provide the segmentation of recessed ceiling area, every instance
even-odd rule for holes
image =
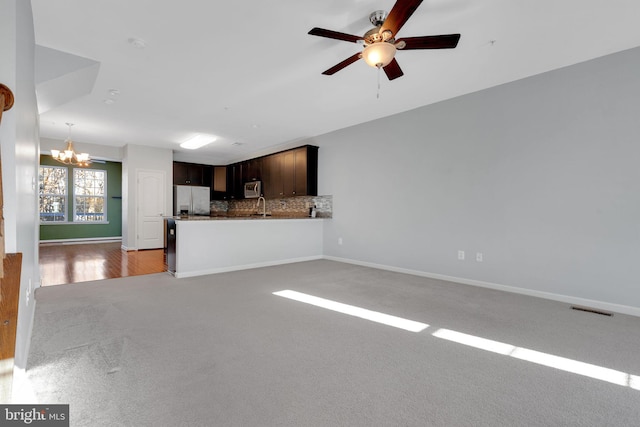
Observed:
[[[113,1],[96,3],[79,0],[32,0],[36,43],[42,47],[89,60],[97,74],[91,89],[44,111],[40,118],[40,137],[64,140],[67,132],[66,122],[74,123],[74,139],[80,142],[120,147],[130,144],[165,148],[187,153],[179,144],[198,134],[215,135],[215,141],[195,151],[203,162],[224,164],[332,131],[376,119],[640,45],[640,28],[635,17],[640,16],[640,3],[629,0],[606,2],[591,0],[524,0],[520,1],[424,0],[400,32],[402,37],[457,33],[462,35],[456,49],[424,51],[398,51],[397,56],[405,75],[391,82],[360,60],[330,77],[321,72],[359,51],[359,45],[307,35],[314,26],[361,36],[371,28],[368,15],[377,10],[391,10],[395,0],[310,1],[306,0],[281,0],[274,2],[208,2],[200,0]]]

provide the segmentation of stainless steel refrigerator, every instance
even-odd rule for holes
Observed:
[[[179,185],[174,185],[174,215],[210,215],[210,188],[206,187]]]

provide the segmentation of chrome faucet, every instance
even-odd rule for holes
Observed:
[[[260,196],[257,201],[256,206],[256,211],[259,207],[261,199],[263,203],[263,210],[262,215],[265,219],[266,217],[266,201],[264,197]]]

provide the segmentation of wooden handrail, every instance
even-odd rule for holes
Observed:
[[[13,359],[15,355],[15,347],[18,305],[20,290],[20,284],[22,253],[5,255],[4,226],[2,180],[2,160],[0,155],[0,287],[0,401],[6,402],[11,395],[11,387],[13,376]],[[14,96],[12,92],[7,86],[0,84],[0,125],[2,121],[2,113],[11,109],[14,103]],[[8,273],[7,278],[3,277],[6,269]]]
[[[4,278],[4,266],[2,260],[4,260],[6,255],[5,253],[4,228],[3,198],[2,181],[2,160],[0,155],[0,290],[1,288],[2,278]]]
[[[16,253],[14,254],[7,254],[2,263],[7,273],[6,277],[0,280],[0,402],[10,402],[12,377],[15,352],[21,276],[22,253]]]
[[[14,103],[14,96],[11,90],[5,85],[0,83],[0,124],[2,117],[2,113],[11,109]]]
[[[12,91],[5,85],[0,83],[0,125],[2,121],[2,113],[11,109],[14,103],[14,96]],[[5,256],[4,225],[3,204],[2,181],[2,160],[0,156],[0,259],[4,260]],[[4,278],[4,267],[2,262],[0,262],[0,279]]]

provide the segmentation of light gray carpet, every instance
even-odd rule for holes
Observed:
[[[640,318],[617,314],[610,317],[575,311],[561,303],[323,260],[186,279],[160,274],[38,289],[36,315],[27,373],[40,403],[70,403],[71,426],[631,426],[640,423],[640,391],[437,338],[432,332],[444,328],[640,376]],[[285,288],[429,324],[423,332],[414,333],[271,295]]]

